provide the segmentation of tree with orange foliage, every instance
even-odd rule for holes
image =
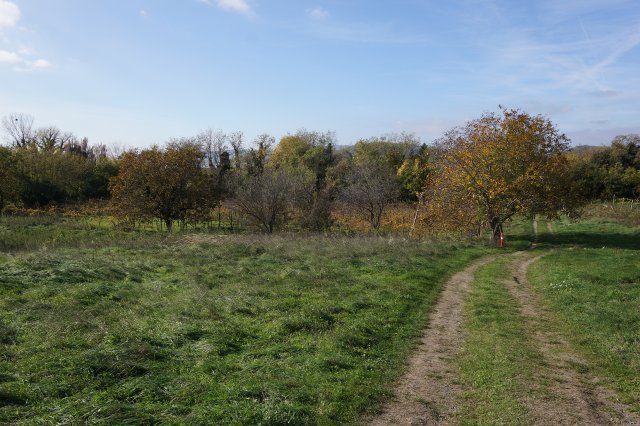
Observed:
[[[198,211],[205,211],[213,205],[212,178],[204,169],[204,153],[198,144],[184,144],[172,144],[163,150],[157,147],[140,151],[132,151],[125,154],[121,160],[119,174],[110,180],[109,189],[112,195],[112,205],[117,216],[127,219],[140,220],[161,219],[170,231],[175,220],[182,220]]]
[[[520,110],[501,108],[501,114],[487,113],[480,118],[470,121],[464,126],[452,129],[436,144],[435,171],[429,180],[428,191],[431,212],[440,212],[444,221],[454,226],[476,228],[483,222],[489,225],[494,241],[500,237],[503,223],[517,213],[554,215],[560,210],[572,209],[575,205],[566,154],[569,148],[569,139],[558,131],[550,120],[542,116],[532,116]]]

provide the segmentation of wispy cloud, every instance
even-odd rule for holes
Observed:
[[[16,4],[6,0],[0,0],[0,29],[6,27],[12,27],[16,25],[20,18],[20,9]]]
[[[613,30],[605,36],[594,38],[564,42],[542,41],[525,34],[511,33],[508,37],[510,41],[504,46],[497,49],[497,54],[503,65],[514,67],[518,69],[523,78],[533,78],[539,81],[544,80],[550,85],[576,89],[582,91],[599,91],[610,94],[614,92],[613,86],[614,82],[607,78],[608,71],[626,54],[640,44],[640,27]]]
[[[585,67],[583,70],[579,70],[571,76],[577,83],[587,87],[590,85],[594,85],[603,91],[609,92],[612,90],[599,82],[599,78],[605,72],[607,68],[613,65],[625,54],[633,49],[640,44],[640,27],[626,31],[618,35],[618,39],[610,43],[606,48],[607,51],[602,59],[593,65]]]
[[[329,16],[329,12],[325,9],[320,6],[317,6],[313,8],[308,10],[307,9],[307,14],[310,18],[318,20],[324,20],[328,18]]]
[[[344,23],[330,23],[326,22],[320,22],[305,29],[304,31],[309,34],[316,37],[351,43],[390,45],[423,45],[432,42],[431,37],[424,34],[405,32],[388,23],[358,23],[354,22]]]
[[[226,11],[238,13],[248,16],[253,16],[253,10],[250,4],[245,0],[197,0],[200,2],[211,6],[215,6],[221,9]]]
[[[600,13],[603,11],[610,11],[618,9],[623,10],[629,6],[637,3],[636,0],[591,0],[569,1],[544,0],[539,2],[542,12],[542,16],[550,22],[564,21],[568,18],[572,18],[576,16],[591,13]]]
[[[486,26],[472,20],[468,21],[470,31],[479,35],[470,41],[479,52],[483,52],[488,59],[482,72],[499,77],[499,84],[507,90],[539,96],[543,93],[551,93],[558,90],[602,98],[610,98],[635,91],[632,87],[622,85],[630,76],[626,63],[631,58],[629,54],[640,46],[640,19],[637,3],[627,0],[586,0],[579,2],[558,2],[554,0],[544,0],[510,15],[503,8],[503,15],[509,19],[501,19],[500,32],[486,31]],[[600,19],[601,15],[607,13],[611,8],[618,9],[616,19]],[[496,11],[479,13],[495,20]],[[524,19],[524,15],[534,17]]]

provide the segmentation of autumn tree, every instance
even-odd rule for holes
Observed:
[[[370,164],[385,165],[392,168],[397,171],[404,161],[412,158],[420,149],[419,141],[415,135],[410,133],[401,133],[399,134],[390,134],[361,140],[357,142],[354,148],[354,160],[359,164]]]
[[[298,202],[296,206],[301,211],[301,226],[306,229],[317,231],[328,229],[332,224],[332,213],[334,201],[336,194],[335,188],[327,182],[327,173],[334,163],[335,159],[334,153],[335,135],[331,132],[321,133],[301,130],[292,135],[286,135],[281,139],[270,158],[269,163],[274,169],[284,171],[296,177],[299,182],[305,182],[301,187],[307,190],[299,193]]]
[[[174,221],[184,220],[189,215],[200,213],[205,214],[213,202],[212,187],[209,174],[204,169],[204,153],[196,143],[174,144],[162,149],[156,147],[140,151],[131,151],[122,156],[119,174],[110,181],[109,188],[111,192],[114,211],[120,218],[138,220],[160,219],[170,231]]]
[[[427,146],[423,145],[415,156],[404,161],[398,169],[396,173],[400,183],[401,195],[401,199],[405,200],[416,201],[415,210],[409,234],[410,237],[415,229],[419,214],[425,201],[425,195],[424,186],[432,170],[430,152]]]
[[[430,152],[427,146],[423,144],[418,151],[409,158],[403,161],[396,173],[401,189],[401,198],[404,200],[409,200],[413,201],[421,199],[425,183],[431,171],[430,158]]]
[[[437,143],[436,169],[431,178],[429,188],[429,202],[433,211],[439,211],[445,220],[465,220],[457,225],[461,227],[472,227],[483,221],[491,228],[493,240],[498,239],[504,222],[519,212],[553,215],[559,210],[572,208],[574,203],[566,154],[569,144],[568,138],[559,132],[550,120],[542,116],[532,116],[520,110],[501,109],[501,114],[488,113],[446,133]]]

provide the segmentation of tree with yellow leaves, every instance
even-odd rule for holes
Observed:
[[[436,144],[435,172],[431,176],[427,187],[431,212],[439,212],[442,220],[452,226],[480,229],[483,223],[489,226],[494,241],[500,237],[503,223],[517,213],[554,215],[561,210],[572,209],[575,205],[566,154],[569,148],[569,139],[558,131],[554,124],[544,116],[532,116],[520,110],[501,108],[501,114],[487,113],[478,119],[470,121],[464,126],[450,130]]]

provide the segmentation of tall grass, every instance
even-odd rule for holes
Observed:
[[[243,424],[355,424],[389,394],[392,383],[425,323],[426,315],[447,276],[489,249],[462,243],[409,242],[399,239],[304,236],[276,236],[177,234],[165,239],[140,234],[124,235],[107,228],[101,243],[88,246],[78,241],[98,230],[69,228],[70,224],[34,223],[24,222],[17,229],[28,235],[30,227],[47,229],[40,234],[14,237],[24,247],[61,232],[65,242],[47,250],[24,250],[0,256],[0,422],[125,424],[174,423]]]

